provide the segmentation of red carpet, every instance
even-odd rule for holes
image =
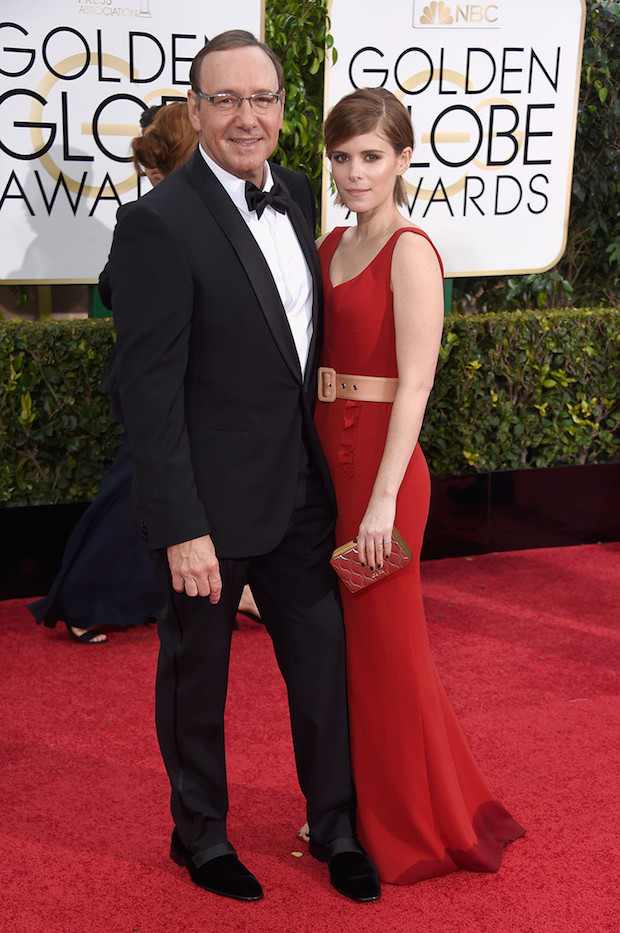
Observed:
[[[153,627],[113,633],[107,647],[72,644],[64,631],[37,628],[21,599],[0,603],[0,638],[3,662],[1,748],[2,793],[0,929],[17,933],[159,933],[166,931],[339,933],[377,931],[392,933],[594,933],[618,930],[619,849],[618,820],[620,641],[620,543],[425,562],[423,571],[430,635],[440,673],[489,783],[516,818],[527,827],[527,836],[508,847],[498,875],[459,873],[407,887],[385,886],[380,902],[358,906],[338,896],[327,884],[325,867],[313,861],[294,837],[305,816],[294,773],[284,693],[268,638],[261,627],[244,624],[234,638],[228,720],[231,837],[242,857],[262,881],[266,897],[256,905],[232,902],[201,892],[166,855],[170,831],[167,780],[159,756],[153,724],[153,686],[158,638]]]

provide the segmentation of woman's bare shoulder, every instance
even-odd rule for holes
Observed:
[[[413,263],[427,265],[436,268],[437,264],[442,268],[441,260],[438,252],[433,243],[421,229],[410,226],[400,228],[403,232],[398,238],[393,250],[393,268],[403,265],[407,266]]]

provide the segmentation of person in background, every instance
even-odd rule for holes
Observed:
[[[61,567],[46,597],[30,604],[29,608],[38,623],[52,628],[62,620],[70,637],[81,644],[97,645],[107,642],[107,636],[102,629],[107,626],[128,627],[143,624],[157,617],[165,602],[151,559],[145,547],[132,515],[131,500],[132,468],[128,445],[124,438],[96,496],[71,533],[64,552]],[[197,138],[189,120],[185,103],[173,103],[163,107],[148,108],[144,134],[131,141],[135,169],[142,176],[151,172],[151,182],[155,184],[187,160],[196,147]],[[102,390],[114,394],[111,368],[103,379]],[[109,307],[109,295],[103,273],[102,301]],[[119,214],[132,209],[133,203],[120,207]]]
[[[141,113],[139,119],[139,124],[142,135],[147,128],[151,125],[157,112],[166,105],[162,103],[163,104],[157,104],[146,107]]]
[[[154,104],[150,107],[147,107],[140,115],[140,129],[143,136],[152,125],[157,112],[167,105],[163,104]],[[157,167],[152,169],[145,165],[136,164],[136,161],[134,157],[134,165],[137,175],[147,177],[154,188],[157,182],[162,180],[163,176]],[[141,137],[136,136],[133,142]]]
[[[410,115],[396,97],[385,89],[361,89],[343,98],[330,112],[324,126],[326,151],[340,202],[356,215],[357,225],[337,228],[318,241],[325,295],[324,343],[315,421],[334,484],[338,509],[335,540],[339,546],[356,537],[359,562],[378,572],[391,553],[392,532],[395,527],[412,549],[413,559],[408,566],[353,595],[341,586],[346,634],[347,677],[353,779],[356,789],[358,836],[386,882],[406,884],[460,869],[497,871],[505,845],[525,832],[491,793],[478,768],[443,689],[430,652],[420,585],[419,558],[430,499],[429,473],[418,439],[435,372],[443,326],[442,262],[430,239],[398,211],[407,200],[402,176],[409,166],[414,142]]]
[[[134,166],[138,175],[147,177],[154,187],[179,166],[184,164],[195,149],[197,144],[196,134],[190,123],[185,102],[173,102],[166,105],[150,108],[145,113],[156,110],[143,130],[142,135],[135,137],[131,143]]]

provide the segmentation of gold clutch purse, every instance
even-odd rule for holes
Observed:
[[[330,562],[340,579],[351,593],[355,593],[392,574],[408,565],[411,560],[411,550],[399,532],[394,527],[391,538],[391,553],[389,558],[384,559],[382,568],[372,570],[367,566],[363,566],[359,561],[356,538],[349,542],[335,549],[332,555]]]

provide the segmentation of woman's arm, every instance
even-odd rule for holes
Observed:
[[[392,409],[383,454],[368,505],[358,531],[358,550],[360,561],[372,567],[379,567],[390,552],[389,544],[384,549],[384,542],[390,541],[395,515],[397,494],[418,439],[428,398],[433,384],[443,327],[443,300],[442,277],[437,257],[431,244],[421,235],[413,233],[399,236],[392,258],[391,285],[394,297],[394,314],[399,385]]]

